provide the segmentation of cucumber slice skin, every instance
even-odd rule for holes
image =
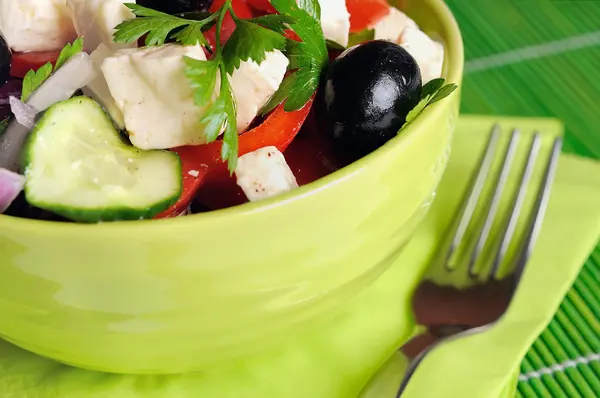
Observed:
[[[128,221],[139,221],[152,219],[160,213],[164,211],[177,202],[178,196],[176,198],[157,203],[151,207],[144,209],[129,207],[120,207],[89,209],[78,209],[68,206],[63,206],[51,203],[44,203],[39,201],[36,203],[32,203],[27,199],[28,202],[37,207],[76,222],[81,223],[95,224],[103,222]]]
[[[24,191],[27,202],[34,206],[74,221],[84,223],[94,223],[116,221],[150,220],[177,202],[183,192],[182,167],[179,156],[175,152],[164,150],[154,150],[153,153],[160,153],[171,162],[172,171],[177,177],[178,186],[162,199],[145,206],[135,206],[119,205],[115,206],[79,207],[54,201],[48,201],[38,195],[32,193],[34,190],[27,180]],[[107,120],[114,126],[112,119],[101,105],[88,97],[80,96],[55,104],[40,114],[33,129],[26,140],[22,153],[22,162],[26,177],[33,164],[34,160],[32,155],[37,141],[45,132],[45,126],[53,111],[57,105],[75,101],[92,104],[102,111]],[[124,139],[120,132],[115,128],[114,133],[123,144],[123,146],[142,152],[146,152],[130,146]]]

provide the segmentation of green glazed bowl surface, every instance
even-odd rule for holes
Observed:
[[[117,373],[175,373],[200,370],[263,349],[334,314],[340,305],[363,289],[390,265],[428,210],[449,155],[449,145],[459,111],[459,92],[427,109],[413,124],[382,148],[342,170],[282,196],[229,209],[168,220],[108,223],[96,225],[57,223],[0,216],[0,336],[32,352],[78,367]],[[403,8],[429,33],[434,33],[446,43],[445,76],[449,82],[462,83],[463,47],[458,26],[442,0],[408,0]],[[413,290],[406,288],[407,300]]]

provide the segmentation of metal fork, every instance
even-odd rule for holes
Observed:
[[[489,176],[497,154],[501,130],[497,124],[492,130],[484,153],[460,209],[452,223],[446,237],[446,241],[428,268],[442,266],[450,273],[456,269],[453,258],[458,256],[460,248],[467,244],[466,253],[469,277],[480,282],[498,279],[501,266],[507,258],[510,245],[516,242],[519,246],[513,260],[509,259],[512,269],[510,298],[504,311],[497,319],[482,326],[472,327],[465,327],[458,333],[442,338],[419,354],[410,364],[395,397],[400,398],[408,385],[411,378],[428,353],[440,345],[462,337],[483,332],[491,328],[506,312],[515,293],[539,233],[544,217],[562,145],[562,138],[556,138],[552,145],[543,176],[537,190],[533,207],[525,226],[524,232],[520,240],[516,241],[515,234],[527,192],[530,186],[533,173],[541,148],[541,135],[536,132],[531,141],[527,158],[520,177],[520,184],[510,203],[512,211],[501,224],[500,240],[490,239],[490,232],[497,219],[501,200],[510,173],[520,137],[520,131],[515,129],[503,154],[499,175]],[[491,178],[493,194],[490,203],[483,203],[483,220],[474,217],[485,187]],[[492,245],[491,257],[491,267],[488,260],[489,271],[484,271],[486,267],[476,266],[483,260],[484,250]]]

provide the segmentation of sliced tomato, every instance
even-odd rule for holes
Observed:
[[[346,4],[350,15],[350,32],[360,32],[372,26],[384,17],[389,14],[391,8],[387,0],[346,0]]]
[[[253,17],[253,12],[244,0],[233,0],[232,5],[235,15],[239,18],[248,19]],[[228,12],[223,21],[221,32],[221,44],[224,44],[232,34],[235,29],[235,22]],[[216,40],[216,26],[214,26],[206,32],[205,35],[210,44],[214,47]],[[214,0],[208,12],[216,12],[224,4],[225,0]]]
[[[196,192],[200,202],[211,209],[217,209],[236,205],[246,201],[245,196],[236,184],[235,177],[230,176],[227,166],[221,159],[221,142],[217,141],[210,144],[197,146],[189,146],[172,149],[181,157],[184,176],[184,194],[179,202],[164,214],[178,215],[188,206]],[[285,112],[282,104],[278,107],[267,117],[263,123],[239,136],[239,156],[254,151],[263,147],[272,145],[284,152],[299,132],[311,109],[313,99],[301,109],[291,112]],[[191,170],[196,170],[207,175],[198,183],[185,185],[186,174]]]
[[[270,0],[246,0],[249,6],[255,9],[264,13],[270,14],[277,13],[276,9],[271,4]]]
[[[22,79],[29,70],[36,70],[48,62],[55,63],[61,51],[48,51],[46,52],[40,52],[18,53],[16,52],[12,54],[12,61],[10,75]]]

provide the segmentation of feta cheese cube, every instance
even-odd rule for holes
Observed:
[[[241,187],[247,197],[251,201],[257,201],[284,193],[298,187],[296,179],[286,161],[282,153],[274,146],[267,146],[242,156],[238,160],[238,164],[235,172],[237,180],[237,184]]]
[[[388,40],[396,43],[399,41],[402,34],[407,26],[418,30],[418,25],[409,17],[406,14],[394,7],[390,7],[390,13],[375,24],[372,28],[374,31],[374,38],[377,40]]]
[[[123,114],[116,104],[114,99],[111,94],[104,76],[101,71],[101,66],[105,59],[112,55],[114,53],[103,43],[98,46],[98,48],[90,54],[96,73],[94,79],[86,86],[82,88],[83,93],[87,96],[95,100],[105,108],[115,123],[121,130],[125,129],[125,123]]]
[[[323,32],[326,39],[336,42],[341,45],[347,46],[348,42],[350,27],[350,15],[346,6],[346,0],[319,0],[321,11],[321,23]]]
[[[194,92],[185,74],[184,56],[206,61],[205,53],[200,46],[184,46],[173,44],[168,44],[163,46],[120,50],[105,58],[100,66],[111,94],[124,117],[124,123],[133,145],[141,149],[163,149],[186,145],[195,145],[207,143],[199,124],[204,109],[194,104]]]
[[[164,149],[187,145],[200,145],[206,143],[206,137],[199,122],[207,109],[194,104],[194,92],[185,74],[184,56],[206,61],[206,56],[200,46],[183,46],[172,44],[158,47],[119,50],[106,57],[102,63],[101,69],[116,106],[124,115],[124,125],[129,133],[132,144],[141,149]],[[236,105],[237,113],[236,128],[241,133],[248,127],[259,111],[279,87],[284,77],[289,60],[279,51],[268,52],[265,59],[260,65],[250,60],[241,63],[240,68],[235,70],[230,77],[230,81]],[[97,95],[103,91],[100,83],[93,82],[92,87]],[[217,98],[220,88],[220,80],[218,77],[213,98]]]
[[[444,49],[442,44],[435,41],[422,31],[417,28],[406,27],[400,39],[400,43],[415,59],[420,67],[423,85],[434,79],[441,77],[442,73],[444,58]]]
[[[241,63],[239,69],[236,69],[230,77],[230,82],[237,106],[237,129],[239,133],[243,132],[251,123],[257,115],[259,111],[268,101],[272,95],[276,92],[284,78],[289,62],[288,58],[280,51],[273,51],[266,54],[266,59],[260,64],[250,60]]]
[[[9,46],[16,52],[51,51],[61,49],[68,43],[75,40],[77,36],[72,21],[70,12],[64,0],[0,0],[0,30],[3,34]]]
[[[87,51],[93,51],[103,42],[110,50],[116,50],[129,47],[136,47],[136,43],[126,45],[113,42],[114,28],[122,22],[128,20],[135,18],[135,16],[123,2],[135,3],[135,0],[66,0],[68,6],[71,11],[74,26],[78,35],[85,37],[84,44]]]

